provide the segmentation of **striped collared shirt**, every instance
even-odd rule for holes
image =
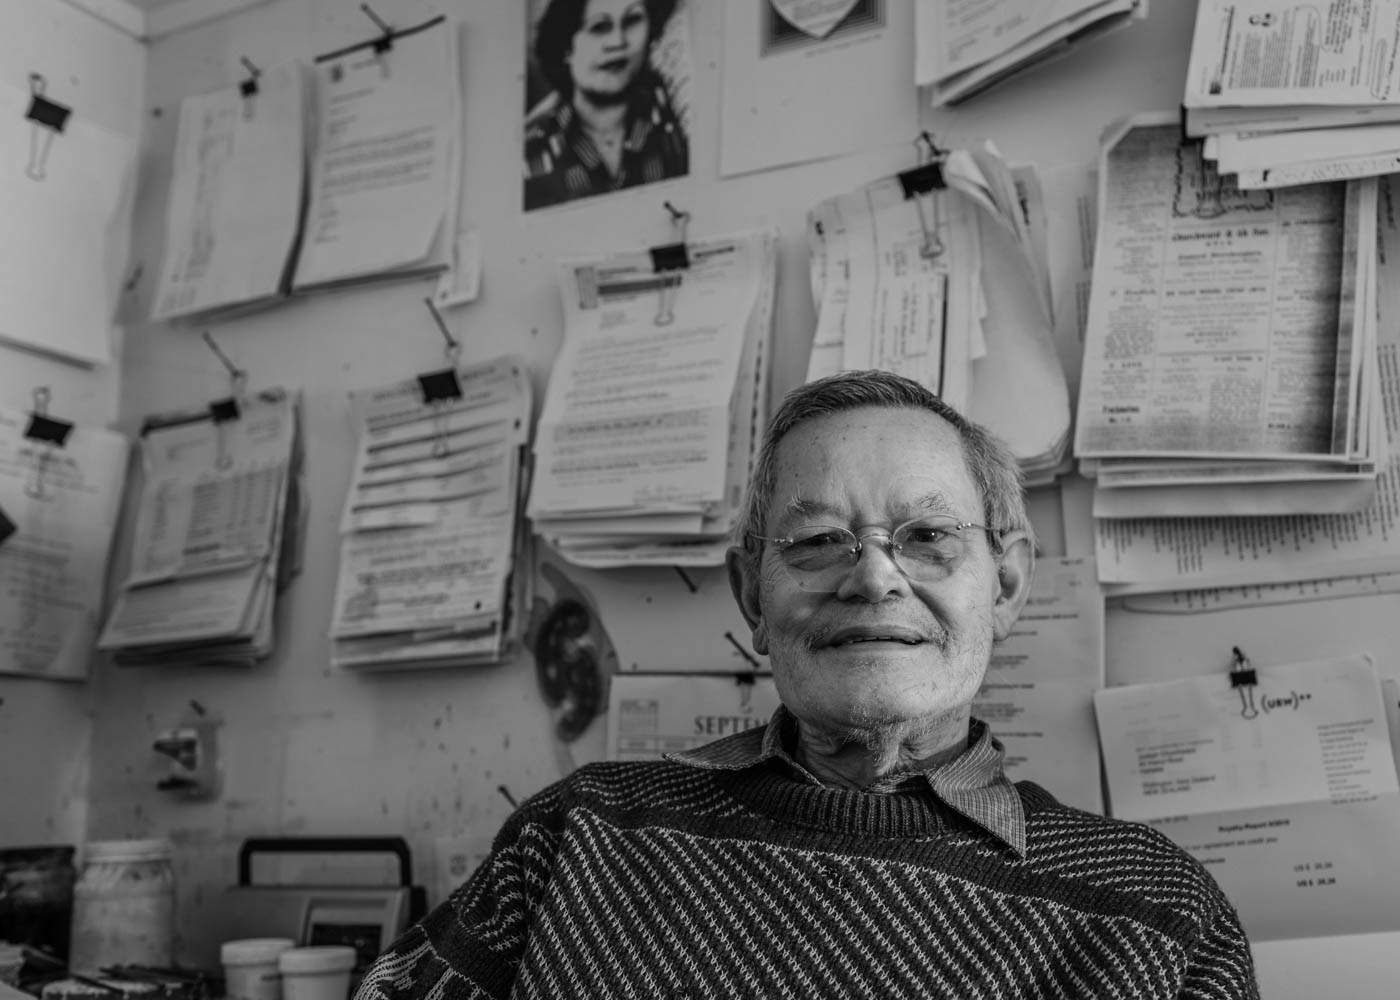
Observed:
[[[939,801],[1001,840],[1023,857],[1026,850],[1026,821],[1021,799],[1003,770],[1004,748],[982,720],[971,719],[967,749],[952,760],[923,771],[901,773],[884,779],[866,790],[878,794],[930,790]],[[795,780],[819,785],[823,783],[793,758],[786,746],[795,739],[797,719],[781,705],[765,727],[729,736],[694,749],[665,754],[667,760],[705,769],[737,771],[762,765],[778,768]]]

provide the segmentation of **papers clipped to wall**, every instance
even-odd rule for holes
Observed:
[[[347,284],[441,273],[452,266],[461,170],[462,116],[458,26],[442,16],[320,57],[312,70],[296,63],[279,65],[227,89],[182,101],[166,218],[165,250],[151,316],[157,320],[219,318],[274,304],[292,291],[308,292]]]
[[[1400,66],[1394,58],[1395,26],[1400,7],[1394,0],[1317,6],[1272,0],[1199,0],[1191,46],[1183,105],[1186,134],[1206,138],[1206,154],[1243,189],[1269,188],[1389,174],[1400,170]]]
[[[0,596],[0,673],[59,679],[86,678],[102,607],[108,560],[126,473],[129,443],[123,435],[100,428],[80,426],[49,417],[38,404],[32,413],[0,408]]]
[[[1096,478],[1094,512],[1097,517],[1184,517],[1205,515],[1336,514],[1363,510],[1375,496],[1378,461],[1385,453],[1377,340],[1377,187],[1374,179],[1245,192],[1218,173],[1168,117],[1145,116],[1129,122],[1108,138],[1101,164],[1099,223],[1074,446],[1083,474]]]
[[[1054,343],[1049,274],[1044,253],[1045,221],[1039,186],[1030,167],[1012,171],[989,142],[944,153],[935,150],[930,162],[819,203],[807,216],[812,288],[818,316],[807,373],[809,381],[842,370],[873,368],[894,371],[916,380],[1005,440],[1015,456],[1028,485],[1047,483],[1064,469],[1070,431],[1069,389]]]
[[[933,107],[955,104],[1041,62],[1063,56],[1088,41],[1147,16],[1147,0],[998,0],[994,2],[967,3],[962,0],[915,0],[916,84],[928,87]]]
[[[532,406],[529,372],[520,357],[506,356],[485,362],[428,374],[355,394],[359,438],[355,468],[341,518],[341,547],[332,626],[333,664],[344,668],[377,669],[458,666],[499,661],[515,648],[527,607],[528,567],[517,573],[525,526],[519,510]]]
[[[298,392],[277,388],[212,403],[207,409],[149,417],[140,436],[141,478],[129,569],[97,645],[112,652],[119,665],[216,664],[250,665],[269,656],[273,650],[276,596],[299,569],[304,520]]]
[[[777,233],[763,230],[640,251],[563,262],[559,271],[565,311],[564,344],[551,372],[536,439],[534,480],[527,511],[536,529],[570,563],[595,568],[629,565],[721,565],[766,415],[766,369],[773,322]]]

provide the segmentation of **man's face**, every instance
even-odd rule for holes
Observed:
[[[567,62],[576,89],[596,99],[612,100],[621,99],[647,60],[650,28],[646,4],[640,0],[588,0],[580,28],[574,35]]]
[[[899,569],[879,536],[869,539],[833,594],[803,590],[786,569],[778,546],[765,542],[757,565],[737,554],[731,556],[731,578],[753,632],[755,649],[768,654],[782,701],[801,721],[826,730],[849,731],[935,719],[969,704],[981,685],[994,640],[1007,636],[1028,590],[1027,542],[1019,536],[1008,538],[1017,566],[1004,584],[985,532],[968,529],[966,551],[945,577],[933,582],[913,581]],[[807,523],[829,524],[857,531],[874,527],[888,531],[913,518],[942,513],[975,524],[984,520],[982,499],[969,474],[956,428],[928,410],[869,407],[817,417],[798,425],[780,443],[777,455],[777,481],[764,535],[776,539]]]

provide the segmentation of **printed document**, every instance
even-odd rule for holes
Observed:
[[[1242,921],[1255,939],[1400,929],[1400,870],[1392,863],[1394,845],[1400,834],[1400,791],[1382,687],[1369,656],[1355,656],[1318,662],[1257,668],[1250,678],[1224,672],[1172,682],[1106,688],[1094,697],[1113,816],[1150,822],[1205,864],[1240,911]]]
[[[1327,184],[1268,191],[1241,191],[1201,158],[1196,144],[1182,144],[1178,124],[1130,123],[1107,148],[1102,166],[1099,225],[1074,451],[1082,458],[1168,456],[1278,458],[1349,461],[1358,429],[1355,393],[1368,330],[1363,269],[1374,257],[1375,182],[1358,180],[1352,225],[1348,225],[1348,184]]]
[[[720,675],[655,675],[620,673],[610,678],[606,741],[607,760],[656,760],[666,753],[692,749],[736,733],[766,726],[780,702],[771,675],[740,677]]]
[[[1051,557],[1038,559],[1029,599],[1010,636],[993,647],[990,665],[983,685],[973,705],[973,715],[987,722],[1006,750],[1006,772],[1011,779],[1036,781],[1065,803],[1094,812],[1102,812],[1098,751],[1093,718],[1093,695],[1103,684],[1104,602],[1094,577],[1093,560],[1081,557]]]
[[[536,443],[536,472],[530,510],[535,530],[572,565],[593,568],[654,565],[671,567],[721,565],[767,414],[767,380],[777,277],[777,232],[760,230],[687,244],[688,266],[678,271],[661,271],[635,253],[575,262],[561,275],[566,304],[565,348],[553,370]],[[580,499],[569,490],[588,490]]]
[[[151,318],[161,320],[273,300],[285,292],[301,216],[303,191],[306,78],[302,65],[286,62],[258,76],[256,93],[244,96],[237,87],[185,99],[181,103],[165,229],[165,248]]]
[[[442,16],[416,27],[395,32],[391,47],[381,52],[371,43],[317,58],[314,98],[319,127],[310,167],[311,196],[294,282],[295,289],[344,281],[434,273],[450,267],[455,239],[462,137],[457,25]]]
[[[353,402],[360,428],[355,469],[341,517],[341,545],[331,631],[336,665],[364,668],[447,665],[498,660],[513,632],[506,624],[520,532],[518,492],[531,412],[529,371],[519,357],[506,356],[450,370],[457,389],[443,398],[428,398],[420,381],[410,378],[358,393]]]
[[[73,426],[62,445],[27,436],[31,415],[0,408],[0,507],[14,531],[0,540],[0,672],[60,679],[85,678],[101,611],[107,563],[125,480],[129,444],[125,436],[99,428]]]
[[[1400,101],[1400,64],[1394,59],[1400,39],[1400,3],[1395,0],[1366,0],[1350,3],[1312,4],[1286,0],[1200,0],[1188,64],[1185,105],[1192,108],[1285,105],[1372,105]]]

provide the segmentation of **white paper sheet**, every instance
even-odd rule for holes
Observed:
[[[1054,557],[1037,560],[1030,598],[1008,638],[994,647],[985,682],[973,704],[973,714],[991,725],[992,733],[1006,746],[1006,772],[1011,779],[1036,781],[1065,803],[1094,812],[1102,812],[1098,749],[1093,716],[1093,695],[1103,684],[1104,609],[1091,559]]]
[[[724,10],[724,47],[720,174],[728,176],[907,142],[918,129],[917,90],[909,84],[913,66],[912,13],[909,4],[831,2],[819,4],[761,0],[727,0]]]
[[[0,301],[6,304],[0,319],[0,340],[87,366],[111,361],[111,330],[125,264],[130,229],[128,219],[135,155],[133,142],[86,119],[81,108],[74,108],[61,133],[26,117],[35,95],[4,83],[0,86],[0,161],[12,166],[0,172],[0,214],[7,233],[24,237],[0,239]],[[60,102],[56,86],[45,90],[49,97]]]
[[[164,257],[159,274],[152,319],[161,320],[275,298],[284,292],[301,217],[304,167],[306,76],[301,64],[285,62],[259,75],[257,94],[244,96],[237,87],[184,99],[181,104],[166,217]]]
[[[60,679],[85,678],[101,611],[108,557],[125,480],[129,443],[123,435],[98,428],[74,426],[61,446],[27,437],[29,415],[6,409],[0,411],[0,508],[15,530],[0,543],[0,672]]]
[[[611,678],[607,719],[606,747],[608,760],[653,760],[665,753],[691,749],[735,733],[765,726],[780,703],[772,677],[762,676],[740,680],[727,676],[616,674]]]
[[[318,57],[314,91],[319,129],[311,160],[311,197],[294,282],[296,290],[333,282],[441,271],[452,265],[462,138],[457,29],[454,21],[439,17],[416,28],[396,32],[391,49],[381,54],[366,45],[344,54]]]

